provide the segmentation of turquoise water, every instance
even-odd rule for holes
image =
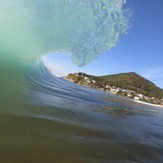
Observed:
[[[145,105],[100,91],[79,86],[51,74],[44,66],[42,60],[42,56],[52,51],[57,52],[66,52],[72,59],[76,63],[81,66],[86,64],[103,52],[116,45],[117,40],[121,34],[125,33],[128,27],[128,20],[126,17],[127,10],[122,9],[125,1],[119,0],[86,0],[77,1],[73,0],[41,0],[37,1],[13,0],[6,1],[0,0],[0,95],[0,162],[5,163],[22,163],[31,162],[48,163],[59,162],[63,163],[90,162],[163,162],[163,145],[162,141],[163,137],[162,127],[163,121],[162,117],[163,113],[162,108]]]
[[[26,67],[34,66],[38,60],[41,60],[42,56],[50,52],[65,53],[71,57],[72,61],[80,66],[87,64],[99,55],[117,44],[120,34],[124,34],[128,28],[128,20],[129,16],[127,16],[128,11],[122,6],[125,4],[125,0],[83,0],[79,2],[74,0],[40,0],[36,1],[30,0],[27,1],[23,0],[0,0],[0,56],[1,88],[1,99],[3,103],[6,99],[15,103],[18,100],[12,100],[17,97],[19,91],[26,94],[28,90],[23,90],[27,88],[26,84],[28,85],[24,79],[22,69],[29,69]]]

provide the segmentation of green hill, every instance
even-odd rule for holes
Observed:
[[[162,89],[158,87],[153,83],[139,75],[134,72],[130,72],[128,73],[124,73],[112,75],[100,76],[94,76],[83,73],[79,73],[79,79],[81,75],[84,75],[85,77],[89,77],[89,79],[94,80],[103,84],[113,86],[119,87],[123,89],[126,89],[135,91],[135,92],[143,94],[149,97],[155,97],[160,99],[163,98],[163,89]]]
[[[102,76],[100,77],[101,79],[99,80],[103,80],[106,83],[120,87],[120,88],[133,90],[139,93],[141,93],[150,97],[151,96],[153,96],[159,98],[163,98],[163,89],[162,89],[158,87],[153,83],[139,75],[134,72],[129,72],[131,73],[123,73],[115,75]]]

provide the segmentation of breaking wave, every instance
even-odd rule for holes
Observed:
[[[100,91],[84,87],[77,85],[55,76],[45,67],[42,61],[42,56],[52,51],[57,52],[65,52],[72,58],[73,62],[81,66],[85,65],[102,53],[112,47],[115,46],[120,35],[126,32],[128,25],[127,11],[123,7],[125,0],[39,0],[35,1],[31,0],[26,1],[24,0],[0,0],[0,29],[1,33],[0,38],[0,127],[1,131],[0,138],[0,162],[16,163],[37,162],[41,163],[66,162],[133,162],[163,162],[162,156],[163,152],[162,134],[163,114],[161,108],[136,103],[132,101]]]

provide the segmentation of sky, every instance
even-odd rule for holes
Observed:
[[[84,72],[93,75],[105,75],[121,73],[128,72],[135,72],[153,82],[159,87],[163,88],[163,8],[162,10],[163,4],[163,0],[128,0],[125,6],[131,8],[133,14],[130,21],[131,23],[131,27],[128,31],[126,35],[122,35],[119,40],[116,46],[110,50],[104,53],[89,64],[85,66],[80,68],[72,63],[70,58],[65,54],[56,54],[50,53],[44,57],[44,61],[50,70],[59,75],[63,76],[69,73],[80,72]]]

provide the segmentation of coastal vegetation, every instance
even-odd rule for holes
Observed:
[[[85,86],[89,87],[96,88],[103,90],[107,92],[111,92],[111,93],[120,95],[126,97],[132,98],[143,101],[158,104],[163,104],[163,89],[160,88],[155,85],[155,84],[141,76],[135,73],[136,72],[123,73],[111,75],[101,76],[95,76],[80,72],[78,73],[70,74],[65,78],[75,83]]]

